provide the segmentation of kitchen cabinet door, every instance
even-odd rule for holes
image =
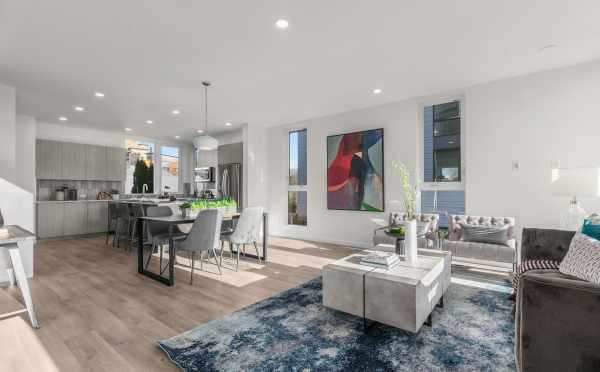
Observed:
[[[231,162],[231,151],[229,145],[223,145],[218,147],[218,164],[227,164]]]
[[[106,147],[103,146],[87,145],[85,146],[86,152],[85,164],[86,176],[86,180],[105,180],[107,176],[107,162]]]
[[[47,238],[58,237],[64,235],[63,229],[64,211],[63,207],[64,203],[60,202],[46,202],[37,204],[37,222],[36,231],[39,238]]]
[[[87,233],[101,233],[107,231],[108,209],[108,202],[100,201],[87,202]]]
[[[44,140],[36,140],[36,177],[39,179],[61,179],[61,150],[59,142]]]
[[[63,229],[64,231],[64,236],[85,234],[87,231],[87,203],[83,201],[81,202],[68,202],[64,203],[64,219],[63,217],[64,225]]]
[[[60,144],[61,149],[62,167],[61,178],[68,180],[84,180],[86,176],[86,146],[82,144],[64,142]]]
[[[231,153],[230,158],[230,162],[233,163],[240,163],[240,165],[243,161],[243,145],[244,144],[240,143],[229,144]]]
[[[126,149],[120,148],[108,147],[106,150],[106,168],[107,180],[116,181],[124,181],[126,176]]]

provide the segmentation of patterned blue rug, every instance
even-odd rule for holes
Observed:
[[[512,304],[504,293],[452,283],[445,296],[445,308],[437,308],[433,314],[433,327],[423,326],[417,335],[377,323],[364,333],[361,318],[326,308],[321,305],[321,277],[240,310],[221,320],[217,320],[158,343],[174,363],[186,371],[515,371],[513,352],[514,325],[511,314]]]

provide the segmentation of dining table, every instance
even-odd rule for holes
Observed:
[[[145,222],[151,222],[160,224],[164,224],[168,226],[168,246],[169,252],[167,276],[163,276],[160,267],[158,273],[147,269],[144,264],[144,238],[138,239],[138,273],[157,281],[168,286],[173,286],[175,283],[175,266],[176,254],[173,240],[175,227],[179,225],[193,224],[196,218],[191,216],[184,216],[180,213],[169,216],[157,217],[139,216],[137,226],[137,237],[144,237],[144,230]],[[261,259],[265,265],[268,258],[267,254],[268,248],[268,213],[263,213],[263,222],[262,227],[263,237],[262,242],[263,248],[261,256],[250,254],[244,255],[247,257]],[[237,213],[233,214],[224,214],[223,221],[239,219],[240,214]],[[237,251],[232,252],[237,254]]]

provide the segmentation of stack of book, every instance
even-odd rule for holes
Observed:
[[[400,261],[399,257],[397,254],[389,252],[373,252],[361,258],[361,264],[377,268],[388,269],[392,268],[397,265]]]

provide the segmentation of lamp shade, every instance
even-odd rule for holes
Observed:
[[[600,197],[600,168],[561,168],[559,169],[553,169],[552,193],[556,196],[583,197]]]
[[[198,149],[201,150],[213,150],[217,149],[218,145],[218,140],[210,136],[198,136],[193,139],[194,146]]]

